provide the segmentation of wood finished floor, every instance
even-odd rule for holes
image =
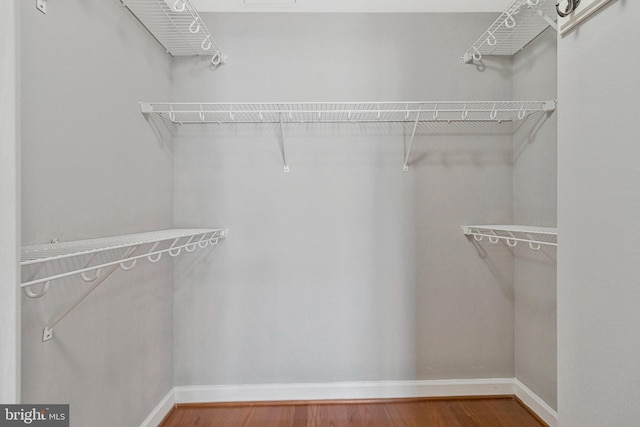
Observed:
[[[539,421],[515,398],[505,398],[441,400],[414,400],[342,402],[326,403],[322,402],[310,403],[276,403],[188,405],[175,407],[159,427],[215,426],[242,427],[351,427],[359,426],[394,427],[541,427],[546,426]]]

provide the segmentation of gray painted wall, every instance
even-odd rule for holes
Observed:
[[[640,131],[637,102],[640,95],[639,64],[637,56],[629,54],[629,47],[640,41],[637,23],[640,18],[640,2],[618,0],[611,3],[559,42],[558,83],[560,105],[558,159],[558,221],[561,243],[558,253],[558,402],[561,426],[636,426],[640,415],[640,365],[637,360],[640,349],[640,310],[640,288],[638,281],[640,274],[640,247],[638,235],[633,232],[640,210],[640,177],[638,135]]]
[[[62,241],[146,231],[172,227],[172,158],[165,145],[158,140],[140,112],[138,102],[143,99],[168,98],[170,93],[170,59],[151,37],[117,1],[72,0],[49,2],[47,16],[38,12],[33,2],[21,2],[22,192],[22,236],[24,244],[45,243],[56,237]],[[172,267],[169,261],[156,264],[142,262],[131,272],[116,272],[55,328],[53,341],[41,342],[42,326],[66,306],[85,288],[78,278],[54,282],[46,296],[36,301],[23,297],[22,362],[22,401],[38,403],[71,403],[71,426],[135,426],[141,422],[172,386]]]
[[[287,158],[292,173],[283,174],[278,129],[270,126],[202,127],[182,129],[174,142],[174,216],[177,226],[226,226],[232,233],[222,246],[198,260],[179,260],[175,270],[175,385],[514,377],[514,319],[513,260],[510,252],[497,246],[476,247],[461,234],[460,226],[466,223],[510,223],[513,219],[513,156],[511,128],[446,127],[447,131],[420,128],[408,173],[402,173],[403,143],[407,143],[411,129],[394,126],[317,126],[287,125]],[[459,56],[496,17],[492,15],[224,14],[203,17],[230,58],[229,64],[211,73],[205,60],[176,60],[173,69],[173,101],[330,101],[512,99],[512,60],[487,60],[484,73],[460,62]]]
[[[557,295],[556,278],[557,255],[555,247],[543,247],[540,252],[531,251],[526,245],[518,245],[514,250],[515,326],[515,376],[553,408],[557,410],[557,352],[556,299]],[[557,112],[537,120],[528,120],[516,128],[514,135],[514,222],[518,224],[556,227],[557,197]],[[549,29],[514,57],[514,99],[557,99],[557,32]]]
[[[20,386],[20,329],[19,293],[16,285],[19,281],[17,249],[20,247],[19,224],[19,146],[18,83],[19,79],[18,68],[18,49],[19,45],[18,32],[18,2],[13,0],[0,3],[0,142],[0,198],[2,202],[0,206],[0,269],[0,323],[0,341],[2,345],[0,349],[0,403],[15,403],[19,402]]]

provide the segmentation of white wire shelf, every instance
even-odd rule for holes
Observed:
[[[51,340],[53,327],[65,317],[108,277],[118,269],[128,271],[134,268],[138,260],[145,258],[154,263],[159,261],[166,252],[172,257],[176,257],[184,251],[188,253],[211,246],[215,246],[228,235],[228,230],[217,228],[215,229],[174,229],[94,239],[22,247],[21,255],[22,281],[20,286],[29,298],[40,298],[47,293],[52,281],[72,276],[79,275],[81,280],[91,284],[69,307],[46,325],[43,334],[43,341]]]
[[[409,159],[419,123],[443,124],[458,123],[500,123],[526,119],[530,114],[541,113],[549,114],[556,109],[556,100],[548,101],[427,101],[395,102],[327,102],[275,103],[271,102],[257,103],[162,103],[140,102],[141,110],[147,117],[157,117],[168,125],[241,124],[256,124],[267,123],[280,125],[281,147],[285,173],[290,170],[286,160],[285,137],[285,124],[314,123],[322,124],[333,123],[411,123],[413,127],[409,145],[405,152],[404,171],[409,171]]]
[[[472,236],[474,240],[479,242],[486,238],[492,243],[504,242],[511,247],[515,247],[519,243],[524,243],[528,244],[529,248],[535,251],[540,250],[543,245],[546,246],[557,247],[557,228],[514,225],[466,225],[461,227],[464,234],[468,236]]]
[[[123,256],[119,259],[102,264],[87,262],[83,267],[48,276],[40,277],[32,272],[33,277],[26,281],[23,281],[20,287],[25,288],[70,276],[85,273],[113,265],[117,265],[134,261],[141,258],[148,258],[154,262],[158,261],[163,253],[170,252],[172,256],[177,256],[184,247],[190,253],[198,246],[203,248],[226,236],[226,231],[222,229],[173,229],[159,231],[85,240],[29,246],[23,246],[21,253],[21,267],[34,266],[41,264],[78,257],[90,257],[92,262],[98,253],[122,249],[125,254],[130,248],[151,245],[151,249],[146,254]],[[164,242],[171,242],[169,246],[164,248],[159,245]]]
[[[514,55],[521,50],[532,40],[548,27],[551,26],[557,30],[555,0],[514,0],[498,18],[462,56],[463,61],[467,63],[480,61],[483,55]]]
[[[549,101],[440,101],[396,102],[329,102],[275,103],[271,102],[259,103],[166,103],[140,102],[143,114],[157,116],[166,121],[175,124],[221,124],[244,123],[366,123],[389,122],[409,123],[424,122],[498,122],[522,120],[532,113],[555,111],[556,100]]]
[[[212,56],[212,64],[214,68],[227,62],[227,56],[222,53],[200,16],[189,0],[121,0],[122,4],[129,10],[166,50],[171,56]]]

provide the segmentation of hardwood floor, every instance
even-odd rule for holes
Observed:
[[[331,402],[297,402],[243,403],[180,405],[174,408],[159,427],[206,427],[210,426],[243,427],[352,427],[358,426],[393,427],[539,427],[546,426],[536,418],[516,399],[509,397],[475,398],[450,400],[414,399]]]

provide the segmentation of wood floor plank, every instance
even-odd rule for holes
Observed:
[[[439,400],[427,399],[333,402],[329,403],[313,402],[212,404],[177,406],[159,427],[366,427],[370,426],[381,427],[545,427],[528,410],[515,399],[510,397],[480,399],[455,399]]]
[[[540,423],[530,414],[516,400],[503,401],[483,400],[477,401],[465,401],[460,403],[468,414],[473,414],[479,426],[485,427],[508,427],[512,426],[527,427],[539,427]]]

